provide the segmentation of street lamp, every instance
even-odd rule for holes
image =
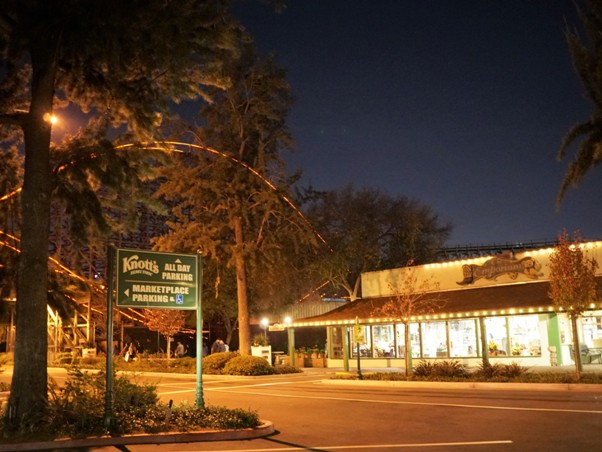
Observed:
[[[269,319],[265,317],[263,318],[262,318],[260,322],[261,326],[264,330],[264,334],[267,344],[267,331],[269,324]]]

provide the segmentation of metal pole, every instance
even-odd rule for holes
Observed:
[[[113,291],[114,283],[113,283],[115,267],[115,248],[111,245],[108,249],[107,292],[107,341],[106,364],[106,380],[105,403],[104,424],[107,429],[110,429],[113,404],[113,325],[112,313]]]
[[[288,345],[289,361],[291,366],[295,366],[296,365],[295,358],[295,353],[294,332],[294,328],[293,328],[289,326],[287,329],[288,341]]]
[[[196,325],[197,332],[196,341],[196,370],[197,374],[196,389],[196,408],[204,408],[203,388],[202,379],[202,337],[203,333],[202,308],[202,262],[201,255],[197,254],[196,258],[197,262],[197,294]]]

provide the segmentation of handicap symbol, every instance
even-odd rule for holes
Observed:
[[[182,304],[184,303],[184,299],[182,294],[177,294],[176,297],[176,304]]]

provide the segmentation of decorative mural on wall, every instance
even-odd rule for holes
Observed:
[[[491,258],[481,265],[471,264],[462,265],[463,280],[456,283],[459,285],[470,285],[482,278],[494,281],[502,275],[506,275],[512,279],[517,279],[519,275],[525,276],[526,278],[535,280],[540,278],[544,274],[540,272],[542,265],[530,256],[520,259],[516,259],[513,254],[509,253],[500,256]]]

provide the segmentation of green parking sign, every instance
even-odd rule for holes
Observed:
[[[142,308],[175,309],[193,310],[197,308],[199,287],[197,261],[198,257],[194,255],[167,253],[125,249],[117,249],[116,280],[116,303],[117,307]]]

